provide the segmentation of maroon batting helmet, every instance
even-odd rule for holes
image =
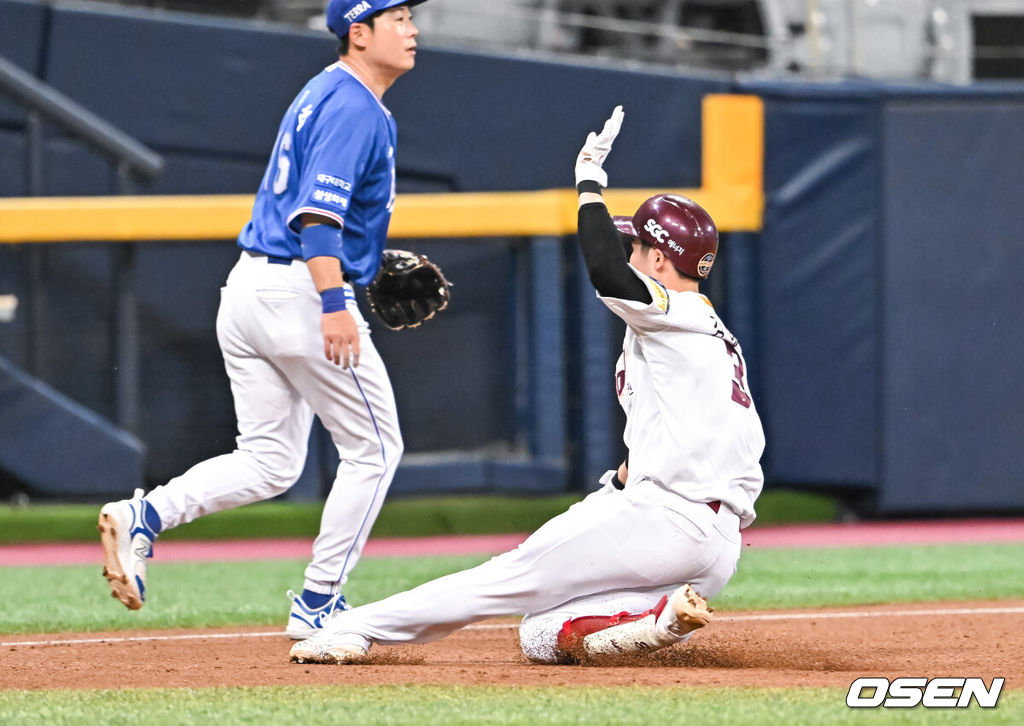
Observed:
[[[662,251],[679,272],[694,278],[705,279],[709,274],[717,253],[718,245],[718,235],[716,225],[706,211],[694,201],[681,196],[669,194],[660,194],[646,200],[638,209],[631,220],[638,239]]]
[[[627,260],[632,253],[632,243],[639,238],[633,226],[632,218],[627,216],[616,215],[611,218],[615,226],[618,231],[625,250]]]
[[[638,236],[633,226],[632,217],[619,215],[616,215],[611,218],[620,234],[628,237],[637,238]]]

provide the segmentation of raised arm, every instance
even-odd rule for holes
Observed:
[[[578,221],[578,236],[588,275],[597,292],[602,296],[650,303],[652,299],[646,287],[629,267],[626,246],[605,205],[601,190],[608,183],[607,174],[602,167],[623,120],[622,106],[617,106],[599,134],[591,132],[578,156],[575,169],[576,186],[579,196]]]

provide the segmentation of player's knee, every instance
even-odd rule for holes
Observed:
[[[390,468],[396,468],[403,454],[405,447],[404,441],[397,420],[382,420],[379,423],[380,443],[382,450],[381,454],[386,466]]]
[[[264,479],[266,485],[270,491],[270,497],[282,495],[293,487],[298,480],[299,474],[284,473],[278,472],[271,474],[267,474]]]
[[[397,468],[404,452],[404,446],[400,437],[398,438],[371,442],[367,441],[363,447],[357,452],[350,451],[341,457],[362,467],[384,473],[393,474]]]
[[[404,453],[404,442],[397,428],[392,432],[386,433],[382,431],[379,450],[367,451],[364,463],[382,468],[383,472],[390,475],[394,474]]]
[[[386,453],[386,457],[391,468],[397,468],[398,463],[401,459],[404,452],[404,441],[400,433],[396,430],[395,436],[391,446],[391,451]]]
[[[385,419],[378,421],[376,435],[353,440],[338,433],[334,438],[342,465],[346,464],[364,469],[393,474],[397,468],[404,452],[404,442],[396,423],[392,424]]]
[[[303,471],[305,461],[292,456],[288,456],[283,453],[257,454],[253,455],[266,486],[273,491],[273,495],[281,494],[289,489],[297,482]]]
[[[298,480],[301,474],[301,469],[297,471],[280,472],[276,475],[269,478],[270,483],[279,495],[289,490]]]

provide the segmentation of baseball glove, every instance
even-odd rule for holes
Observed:
[[[430,261],[426,256],[407,251],[386,249],[383,253],[381,266],[375,278],[366,289],[366,296],[369,306],[390,329],[397,330],[408,327],[416,327],[447,307],[450,295],[449,291],[450,285],[439,267]]]

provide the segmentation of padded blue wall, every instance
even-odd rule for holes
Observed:
[[[1024,186],[1024,87],[957,89],[845,86],[824,88],[751,84],[766,99],[765,224],[756,251],[758,319],[755,389],[769,439],[765,469],[769,480],[851,493],[874,492],[866,508],[883,514],[1012,510],[1024,506],[1024,496],[1015,462],[1024,434],[1024,391],[1013,383],[1024,360],[1024,352],[1012,331],[1024,298],[1019,280],[1024,251],[1019,234],[1024,218],[1019,192]]]
[[[741,83],[420,50],[417,69],[398,81],[385,98],[399,125],[399,191],[567,188],[578,144],[617,102],[626,106],[626,123],[607,166],[616,186],[699,186],[702,95],[732,90],[760,94],[766,102],[765,215],[762,234],[726,235],[710,294],[745,347],[754,394],[769,434],[765,468],[769,481],[846,492],[873,492],[879,513],[1020,509],[1024,504],[1014,459],[1024,432],[1024,390],[1015,384],[1023,361],[1014,321],[1021,297],[1024,86],[962,90],[949,88]],[[483,477],[493,484],[584,487],[621,456],[620,421],[609,380],[622,329],[591,295],[571,239],[559,243],[563,288],[548,298],[530,281],[559,279],[523,240],[402,242],[432,255],[457,282],[449,311],[419,331],[374,333],[393,377],[401,417],[414,470],[436,452],[471,447],[519,452],[544,430],[566,428],[569,465],[558,478],[508,466],[436,470],[451,475],[442,485],[466,488]],[[307,77],[334,59],[334,42],[324,35],[263,25],[77,3],[1,0],[0,54],[14,55],[84,106],[135,134],[165,155],[168,170],[157,183],[137,185],[142,193],[252,193],[260,178],[281,112]],[[218,288],[238,252],[230,242],[154,243],[139,246],[144,439],[149,448],[147,475],[157,483],[232,445],[235,424],[214,331]],[[116,247],[97,245],[51,246],[45,250],[39,376],[102,415],[113,416],[110,353]],[[525,329],[513,321],[541,319],[545,305],[564,305],[564,384],[566,420],[546,420],[524,439],[523,427],[549,389],[522,378],[521,362],[545,366],[523,350],[551,332]],[[46,149],[49,194],[97,194],[115,191],[109,167],[81,145],[50,131]],[[20,117],[0,110],[0,195],[23,194],[24,150]],[[0,286],[28,301],[26,248],[0,248]],[[22,366],[31,357],[27,309],[0,336],[0,352]],[[77,353],[72,366],[60,355],[68,347]],[[314,447],[311,467],[326,457]]]
[[[58,3],[52,14],[46,66],[46,82],[142,141],[164,149],[213,154],[224,157],[264,156],[274,139],[282,111],[308,77],[330,62],[334,43],[323,33],[294,31],[285,33],[277,26],[214,19],[209,17],[180,15],[84,3]]]
[[[44,79],[76,101],[154,147],[167,159],[166,171],[158,182],[135,184],[139,193],[251,193],[259,182],[281,113],[307,78],[336,58],[335,41],[326,35],[257,24],[60,1],[48,9],[49,40],[43,46]],[[422,49],[414,72],[400,79],[385,97],[399,126],[398,191],[528,189],[571,186],[575,154],[587,131],[600,125],[617,102],[626,106],[628,120],[608,168],[616,185],[700,185],[700,105],[703,94],[729,89],[724,81],[606,70]],[[583,452],[570,443],[569,458],[591,455],[595,461],[578,467],[588,482],[620,456],[620,437],[611,385],[614,350],[621,338],[610,315],[589,295],[551,301],[531,281],[553,275],[519,240],[409,241],[401,245],[429,252],[456,284],[450,309],[422,329],[397,333],[375,327],[374,336],[392,376],[408,451],[412,455],[459,449],[520,452],[545,449],[547,428],[567,426],[556,417],[531,424],[549,389],[523,379],[523,366],[561,365],[560,359],[536,359],[529,349],[550,330],[523,328],[523,321],[543,318],[543,305],[565,305],[566,320],[577,320],[579,305],[593,316],[589,358],[577,361],[600,375],[598,392],[564,385],[565,393],[601,425],[585,427],[595,451]],[[214,333],[218,290],[238,252],[231,242],[151,243],[137,247],[140,288],[142,437],[148,444],[147,476],[156,483],[176,475],[199,459],[231,449],[235,432],[229,391]],[[54,245],[45,250],[40,357],[33,372],[104,416],[114,417],[111,348],[117,245]],[[48,194],[102,194],[116,191],[109,165],[81,145],[51,130],[47,140]],[[504,479],[512,489],[545,481],[576,485],[563,460],[561,475],[546,479],[517,466],[448,472],[459,487],[474,486],[474,472]],[[12,273],[0,275],[0,283],[27,302],[27,248],[0,249],[0,260]],[[0,351],[23,365],[31,363],[26,307],[0,344]],[[0,158],[19,157],[22,138],[13,127],[9,137],[0,136]],[[0,174],[0,192],[20,195],[16,171]],[[82,352],[71,370],[61,362],[59,351],[67,344]],[[579,272],[572,246],[566,248],[565,285]]]
[[[251,191],[259,179],[282,112],[306,80],[336,58],[336,41],[326,34],[261,24],[86,3],[57,2],[45,17],[49,35],[39,64],[49,85],[166,155],[168,167],[162,179],[139,190],[146,193],[201,193]],[[587,130],[600,125],[615,104],[624,104],[629,118],[607,167],[620,186],[700,186],[700,105],[703,94],[729,90],[727,81],[603,69],[421,49],[415,71],[398,80],[384,100],[399,121],[399,176],[406,190],[517,190],[571,186],[574,154]],[[74,149],[51,147],[49,194],[91,194],[113,191],[105,164],[74,158]],[[472,99],[473,113],[466,113],[468,99]]]
[[[421,49],[415,70],[397,81],[384,100],[399,121],[399,164],[406,177],[433,183],[435,188],[463,191],[522,190],[572,187],[575,154],[590,129],[599,129],[616,104],[624,105],[627,120],[606,165],[613,184],[624,187],[700,186],[701,97],[707,93],[728,91],[729,85],[722,81],[581,67],[535,61]]]
[[[46,28],[46,5],[38,0],[0,0],[0,56],[35,76],[41,74]],[[0,126],[23,123],[24,114],[20,107],[10,102],[0,92]]]
[[[876,443],[879,367],[877,343],[873,330],[877,315],[878,283],[876,272],[882,245],[878,233],[878,168],[877,105],[872,95],[801,88],[759,87],[766,100],[765,218],[757,250],[759,303],[756,393],[770,446],[766,460],[772,479],[819,484],[870,485],[878,480]]]
[[[46,6],[42,3],[31,0],[0,0],[0,55],[27,72],[38,76],[41,72],[45,37]],[[0,91],[0,171],[0,196],[21,196],[28,192],[26,176],[26,150],[22,131],[25,121],[25,112]]]
[[[1024,388],[1019,384],[1024,364],[1021,313],[1024,308],[1024,202],[1024,97],[1011,98],[967,96],[887,99],[883,129],[885,149],[883,184],[885,249],[879,276],[884,282],[881,342],[884,377],[884,438],[881,505],[884,510],[961,512],[965,510],[1024,508],[1024,488],[1020,464],[1024,430]]]

